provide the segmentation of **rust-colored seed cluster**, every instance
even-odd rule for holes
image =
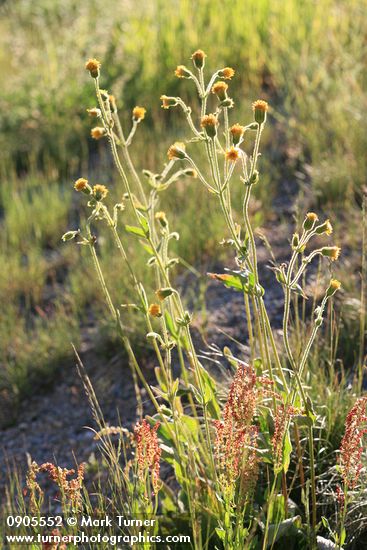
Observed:
[[[74,509],[80,509],[82,495],[81,492],[84,478],[85,464],[83,463],[79,465],[77,472],[73,469],[62,468],[51,463],[44,463],[40,465],[33,461],[27,473],[26,484],[30,494],[30,508],[33,513],[37,510],[37,501],[36,496],[43,497],[43,492],[37,481],[37,475],[41,472],[47,472],[50,478],[58,487],[62,496],[68,500]],[[76,472],[76,477],[70,480],[66,479],[70,476],[74,475]]]
[[[216,435],[215,447],[217,460],[220,471],[220,478],[223,484],[228,486],[234,484],[239,477],[241,481],[241,487],[244,492],[252,490],[256,483],[258,472],[258,462],[256,450],[258,428],[252,424],[256,409],[257,403],[264,390],[257,387],[257,383],[260,379],[256,376],[255,370],[250,366],[241,366],[237,370],[229,391],[228,397],[223,414],[223,421],[215,421]]]
[[[145,419],[141,422],[137,423],[134,429],[138,467],[138,474],[141,481],[145,482],[147,472],[150,471],[153,490],[154,494],[158,492],[160,483],[159,479],[160,469],[160,462],[161,450],[158,441],[157,433],[160,423],[158,422],[151,428],[148,422]]]
[[[366,424],[367,420],[366,410],[367,404],[367,397],[363,397],[357,400],[355,404],[349,412],[346,419],[345,428],[345,433],[342,440],[340,448],[340,464],[342,477],[347,489],[354,489],[357,485],[362,467],[361,457],[363,450],[363,437],[367,432]]]

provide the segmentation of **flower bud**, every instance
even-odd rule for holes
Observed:
[[[77,236],[80,234],[80,230],[75,230],[77,231],[69,231],[65,233],[62,237],[62,241],[66,242],[67,241],[72,240]]]
[[[218,71],[218,75],[222,78],[230,80],[234,76],[235,72],[235,71],[233,68],[229,67],[225,67],[225,68]]]
[[[166,228],[168,225],[168,220],[167,220],[165,212],[161,211],[160,211],[155,214],[155,218],[160,224],[163,228]]]
[[[165,288],[157,289],[156,294],[160,301],[162,301],[166,299],[167,297],[171,296],[174,292],[174,290],[172,288],[169,287]]]
[[[332,296],[340,289],[341,285],[340,281],[339,281],[335,279],[331,279],[327,293],[326,293],[328,297],[330,297]]]
[[[294,233],[293,235],[292,242],[292,249],[295,250],[298,248],[299,244],[299,237],[298,233]]]
[[[92,190],[89,184],[88,185],[88,180],[87,180],[83,178],[79,178],[74,184],[74,189],[79,192],[83,192],[84,194],[89,195],[92,193]]]
[[[245,127],[237,123],[238,124],[233,125],[229,130],[232,137],[233,145],[237,145],[242,142],[245,131]]]
[[[174,73],[176,77],[181,78],[191,78],[191,74],[187,68],[183,65],[178,65],[174,72]]]
[[[220,104],[221,107],[232,108],[233,108],[234,104],[234,102],[232,98],[228,97],[227,98],[223,100]]]
[[[215,115],[211,114],[207,115],[206,115],[201,118],[201,127],[205,129],[207,135],[212,138],[216,138],[215,137],[217,133],[218,120]]]
[[[149,306],[148,311],[149,315],[150,315],[153,317],[158,318],[162,316],[162,314],[161,309],[159,304],[154,303]]]
[[[331,261],[334,261],[338,259],[342,248],[335,246],[331,247],[324,247],[321,249],[321,253],[324,257],[328,257]]]
[[[268,110],[268,104],[266,101],[262,100],[258,100],[254,102],[253,101],[252,108],[254,113],[254,117],[255,121],[259,124],[261,124],[265,123],[266,119],[266,114]]]
[[[250,184],[253,185],[257,183],[258,183],[259,179],[259,174],[258,170],[254,170],[254,171],[250,179]]]
[[[204,68],[206,55],[204,51],[199,49],[200,50],[196,50],[192,55],[191,58],[194,65],[197,69],[201,69]]]
[[[315,232],[320,235],[324,233],[328,235],[331,235],[333,231],[332,225],[331,224],[329,220],[326,220],[324,223],[316,227]]]
[[[314,226],[314,224],[318,221],[318,217],[316,213],[312,212],[308,212],[310,213],[307,213],[305,219],[303,223],[303,228],[306,232],[307,231],[311,230]]]
[[[91,58],[86,62],[85,67],[90,73],[90,75],[94,78],[98,78],[101,65],[101,64],[97,59],[93,58]]]
[[[107,195],[108,194],[108,190],[106,186],[100,184],[96,184],[93,188],[93,195],[96,200],[99,201],[103,200]]]
[[[96,140],[98,140],[102,138],[106,135],[106,132],[104,128],[102,127],[95,127],[91,129],[91,137]]]
[[[169,147],[167,154],[169,160],[182,160],[186,158],[187,156],[185,150],[185,144],[181,142],[175,142],[174,144]]]
[[[228,84],[223,81],[217,81],[213,86],[211,92],[216,95],[220,101],[225,101],[223,100],[227,99],[227,94]]]
[[[190,168],[183,170],[183,175],[189,177],[197,178],[198,176],[198,174],[196,170]]]
[[[232,162],[236,162],[238,159],[240,155],[240,153],[239,149],[233,146],[225,152],[225,157],[227,161]]]
[[[134,121],[139,122],[145,118],[146,110],[144,107],[137,106],[133,108],[132,117]]]
[[[173,97],[165,96],[167,95],[163,95],[159,97],[162,102],[162,108],[167,109],[171,108],[169,107],[174,107],[178,105],[178,101],[177,98]]]
[[[101,116],[101,112],[99,108],[90,108],[92,109],[87,109],[87,113],[88,113],[90,117],[95,118],[95,117],[99,117]]]

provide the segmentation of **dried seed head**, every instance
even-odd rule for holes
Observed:
[[[191,75],[188,69],[184,65],[180,65],[178,66],[177,66],[174,72],[175,76],[179,78],[191,78]]]
[[[133,117],[133,121],[134,120],[137,122],[139,122],[145,118],[146,110],[144,107],[137,106],[135,107],[134,108],[132,113]]]
[[[254,114],[254,118],[257,123],[260,124],[264,123],[266,120],[266,114],[268,110],[268,104],[266,101],[262,100],[255,100],[257,101],[253,102],[252,107]]]
[[[319,219],[316,213],[312,212],[310,212],[306,214],[306,216],[303,225],[304,230],[308,231],[308,230],[312,229],[314,225],[318,220]]]
[[[201,127],[205,129],[206,132],[209,137],[214,138],[216,135],[217,131],[217,127],[219,123],[217,117],[213,114],[208,114],[210,115],[206,115],[201,118]]]
[[[326,220],[323,224],[319,225],[316,229],[316,233],[322,235],[320,234],[324,234],[331,235],[333,231],[333,228],[329,220]]]
[[[74,184],[74,189],[79,192],[84,190],[87,189],[88,185],[88,180],[84,178],[80,178],[76,180]]]
[[[150,315],[153,317],[158,318],[162,316],[161,309],[159,304],[154,303],[149,306],[148,311],[149,315]]]
[[[165,95],[161,95],[160,98],[160,99],[162,102],[162,108],[167,109],[171,108],[169,107],[174,107],[178,105],[178,103],[177,98],[173,97],[170,97]]]
[[[218,81],[213,85],[212,89],[212,93],[216,94],[219,100],[223,101],[227,99],[227,93],[228,85],[226,82],[222,81]]]
[[[321,249],[321,253],[324,257],[328,257],[331,261],[334,261],[338,259],[342,248],[335,246],[331,247],[324,247]]]
[[[91,137],[96,140],[98,140],[105,136],[106,132],[104,128],[102,127],[95,127],[91,129]]]
[[[232,162],[236,162],[238,159],[240,155],[240,153],[239,149],[233,146],[230,149],[225,152],[225,157],[228,161]]]
[[[101,112],[99,108],[90,108],[92,109],[87,109],[87,113],[88,113],[90,117],[95,118],[95,117],[99,117],[101,116]]]
[[[205,63],[205,59],[207,56],[203,50],[199,49],[192,54],[191,58],[195,67],[198,69],[200,69],[204,67]]]
[[[235,73],[235,70],[232,68],[230,67],[226,67],[218,71],[219,76],[225,79],[231,80]]]
[[[155,214],[155,219],[159,222],[162,227],[167,227],[168,223],[168,221],[165,212],[161,211],[160,211]]]
[[[232,136],[233,143],[234,145],[238,145],[242,140],[245,132],[245,127],[237,123],[232,126],[229,131]]]
[[[185,150],[186,148],[184,143],[180,142],[175,142],[174,144],[170,146],[167,152],[167,153],[169,160],[181,160],[185,159],[187,155],[186,154]]]
[[[97,59],[93,58],[91,58],[86,62],[85,67],[90,73],[90,75],[94,78],[98,78],[99,76],[99,72],[101,65],[101,64]]]
[[[99,201],[103,200],[107,195],[108,194],[108,190],[106,186],[100,184],[96,184],[93,188],[93,195],[96,200]]]
[[[328,290],[327,291],[327,296],[330,297],[334,295],[340,288],[341,286],[341,282],[336,279],[331,279]]]

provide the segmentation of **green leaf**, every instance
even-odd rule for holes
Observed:
[[[268,531],[268,535],[267,548],[271,547],[280,539],[286,535],[289,535],[293,531],[297,531],[297,525],[301,524],[301,519],[299,515],[285,520],[279,523],[269,525]]]
[[[223,274],[209,273],[208,272],[208,276],[212,278],[220,281],[228,288],[232,288],[237,291],[243,292],[250,295],[254,295],[261,296],[264,294],[264,290],[260,285],[255,283],[255,277],[253,273],[248,270],[235,271],[227,270],[228,272]]]
[[[285,473],[288,471],[292,449],[292,445],[290,437],[289,430],[288,430],[285,437],[284,447],[283,454],[283,458],[282,462],[284,471]]]
[[[135,226],[125,225],[125,229],[127,232],[136,236],[146,238],[146,236],[143,229]]]

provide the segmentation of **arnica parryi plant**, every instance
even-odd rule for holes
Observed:
[[[236,73],[232,67],[221,68],[208,76],[206,54],[200,49],[191,55],[192,66],[179,65],[171,76],[190,81],[197,91],[198,105],[191,107],[180,97],[161,96],[164,117],[167,110],[180,110],[187,123],[187,137],[171,144],[162,171],[137,173],[129,150],[147,109],[136,105],[131,114],[131,127],[127,132],[120,121],[116,99],[100,86],[104,66],[96,59],[87,60],[86,68],[95,87],[97,104],[87,112],[95,124],[90,134],[96,140],[107,140],[120,180],[120,202],[111,205],[108,182],[89,181],[82,175],[73,186],[84,200],[88,215],[84,228],[66,232],[63,241],[73,240],[89,250],[91,263],[125,351],[135,386],[138,418],[135,428],[106,426],[88,378],[82,373],[98,427],[97,437],[109,467],[109,491],[114,495],[113,508],[121,514],[160,519],[154,532],[186,532],[192,537],[188,549],[260,549],[289,547],[295,549],[342,548],[347,540],[346,519],[356,497],[362,469],[363,439],[366,432],[366,398],[359,399],[349,413],[339,457],[334,456],[334,517],[324,518],[318,506],[318,467],[315,452],[315,434],[323,420],[308,393],[306,378],[309,356],[327,313],[327,308],[342,285],[332,274],[341,248],[332,242],[332,224],[312,212],[305,213],[303,224],[293,233],[289,262],[274,266],[274,283],[282,286],[284,297],[282,334],[273,330],[264,299],[265,291],[259,278],[256,242],[249,206],[254,186],[261,186],[261,139],[271,108],[265,100],[254,100],[250,120],[237,122],[230,84]],[[222,243],[232,251],[234,268],[208,274],[210,279],[242,294],[246,318],[247,350],[239,358],[226,347],[219,357],[230,383],[212,374],[210,364],[199,354],[192,335],[193,318],[175,284],[174,271],[180,260],[172,254],[172,243],[180,237],[164,210],[164,193],[182,178],[188,178],[186,191],[194,197],[198,185],[207,188],[208,198],[221,210],[226,228]],[[128,273],[132,289],[131,304],[114,302],[100,262],[99,224],[104,224]],[[321,298],[311,307],[308,333],[301,351],[294,346],[291,327],[292,316],[304,294],[306,270],[317,262],[325,274]],[[32,465],[28,483],[33,507],[40,506],[42,491],[35,478],[46,469],[65,495],[65,503],[77,510],[91,502],[81,493],[85,470],[81,468],[74,483],[66,480],[70,473],[49,465]],[[133,308],[144,322],[147,342],[155,356],[156,385],[148,384],[124,321],[127,308]],[[133,246],[154,272],[155,288],[145,288],[143,274],[136,271],[130,258]],[[235,218],[232,200],[233,188],[242,188],[242,219]]]

